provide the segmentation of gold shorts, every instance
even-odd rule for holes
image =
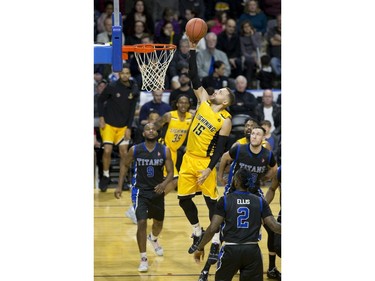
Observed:
[[[105,144],[112,144],[117,145],[121,143],[124,139],[125,135],[125,132],[127,128],[126,126],[120,128],[112,126],[108,124],[106,124],[104,128],[105,129],[100,128],[100,132],[102,139],[102,143]]]
[[[194,156],[185,152],[182,162],[180,169],[178,181],[178,196],[183,196],[194,195],[198,192],[202,192],[204,196],[210,197],[211,199],[216,200],[218,199],[219,195],[217,187],[217,179],[216,168],[213,169],[202,185],[197,184],[198,178],[202,175],[199,171],[203,170],[207,168],[210,162],[210,157],[205,158]]]

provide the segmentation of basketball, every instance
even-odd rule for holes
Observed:
[[[204,37],[206,35],[208,28],[206,22],[200,18],[191,18],[187,23],[185,28],[186,34],[189,38],[191,42],[196,43],[198,43],[200,39]]]

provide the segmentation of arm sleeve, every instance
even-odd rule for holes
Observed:
[[[194,50],[190,50],[189,67],[189,75],[192,82],[193,88],[193,89],[197,90],[200,86],[201,88],[201,82],[198,75],[198,72],[196,60],[196,51]]]
[[[216,146],[215,150],[208,167],[209,168],[212,170],[214,169],[218,161],[224,152],[225,147],[228,137],[229,136],[223,136],[219,135],[218,138],[217,146]]]

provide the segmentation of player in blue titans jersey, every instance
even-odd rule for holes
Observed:
[[[252,193],[252,177],[250,172],[245,168],[239,168],[233,176],[233,183],[229,193],[220,198],[218,202],[210,224],[205,233],[194,254],[194,259],[198,264],[204,257],[204,247],[218,230],[221,231],[223,243],[219,253],[219,259],[215,276],[216,281],[232,280],[233,276],[240,270],[240,281],[263,281],[263,266],[261,249],[258,244],[259,231],[262,225],[262,221],[272,229],[275,233],[281,233],[281,224],[276,221],[266,200],[263,198]]]
[[[137,220],[137,241],[141,259],[138,271],[145,272],[148,270],[148,263],[146,249],[147,238],[154,248],[156,255],[163,256],[163,249],[158,242],[158,236],[162,230],[165,212],[164,191],[167,185],[173,179],[173,164],[169,148],[157,142],[158,138],[158,133],[153,123],[149,123],[144,126],[143,136],[145,141],[130,148],[125,164],[127,172],[132,162],[134,171],[132,182],[132,200],[134,203],[135,212]],[[147,219],[153,219],[152,230],[147,236]],[[122,193],[122,187],[117,187],[115,191],[115,196],[118,200]],[[163,176],[163,170],[165,166],[167,173],[166,177]]]

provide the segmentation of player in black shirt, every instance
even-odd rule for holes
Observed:
[[[139,98],[140,92],[136,83],[130,79],[131,75],[129,65],[124,64],[122,70],[119,74],[119,79],[107,85],[98,98],[98,107],[100,134],[102,138],[102,142],[104,146],[103,157],[103,175],[99,183],[100,190],[104,192],[106,191],[110,182],[109,171],[111,160],[111,156],[114,145],[118,147],[120,155],[120,169],[118,182],[118,186],[122,187],[126,175],[124,167],[124,164],[129,145],[131,134],[131,129],[137,102]]]
[[[146,251],[146,243],[147,239],[151,242],[157,255],[162,256],[163,250],[158,243],[157,239],[162,229],[163,225],[165,211],[164,206],[164,191],[167,185],[173,178],[173,164],[169,148],[157,142],[158,134],[155,126],[152,122],[145,125],[143,135],[146,141],[131,147],[125,162],[126,173],[133,161],[134,171],[132,182],[132,202],[135,202],[135,212],[137,220],[137,242],[141,257],[141,262],[138,270],[145,273],[148,269],[148,263]],[[153,219],[152,232],[147,237],[147,219]],[[118,200],[122,195],[122,187],[117,187],[115,191],[115,196]],[[164,179],[163,175],[163,169],[165,167],[168,173]]]
[[[198,245],[198,249],[194,254],[194,259],[198,264],[204,257],[204,247],[211,239],[216,232],[220,229],[223,241],[223,245],[219,254],[219,259],[215,276],[215,281],[230,281],[239,269],[240,272],[240,281],[263,281],[263,269],[262,254],[258,242],[259,231],[262,225],[262,219],[275,233],[281,233],[281,224],[276,221],[267,202],[261,197],[252,194],[249,190],[254,191],[252,187],[252,177],[250,172],[244,168],[240,168],[235,174],[233,178],[233,184],[230,192],[219,199],[215,211],[214,215],[201,241]]]
[[[264,138],[265,132],[264,128],[258,126],[253,128],[250,137],[250,144],[236,145],[229,150],[229,160],[233,161],[231,165],[228,177],[228,182],[224,189],[226,194],[231,184],[232,176],[238,169],[242,167],[250,171],[252,176],[251,180],[252,188],[258,188],[260,194],[264,196],[260,188],[260,180],[266,181],[272,179],[277,171],[277,164],[274,156],[272,152],[261,145]]]
[[[232,147],[229,151],[226,159],[233,161],[231,165],[228,177],[228,182],[225,188],[224,194],[228,193],[232,184],[232,179],[233,175],[238,169],[243,168],[249,171],[251,176],[249,182],[249,186],[254,194],[263,197],[263,193],[260,187],[260,180],[267,180],[272,178],[272,176],[276,174],[277,168],[277,164],[272,152],[262,146],[264,140],[265,130],[259,126],[255,126],[251,131],[248,144],[238,144]],[[208,273],[210,268],[210,264],[214,263],[218,256],[211,253],[208,258],[208,260],[201,272],[200,281],[207,280]],[[268,227],[266,231],[270,231]],[[268,241],[272,241],[270,237]]]
[[[277,254],[281,259],[281,235],[271,232],[273,231],[268,231],[268,240],[269,260],[269,264],[267,272],[267,277],[271,279],[276,279],[281,280],[281,274],[276,267],[275,259]],[[270,204],[274,198],[276,189],[279,188],[280,190],[280,196],[281,194],[281,166],[278,167],[277,173],[272,180],[271,186],[269,188],[265,196],[265,200]],[[281,223],[281,197],[280,199],[280,210],[277,219],[277,221]]]

